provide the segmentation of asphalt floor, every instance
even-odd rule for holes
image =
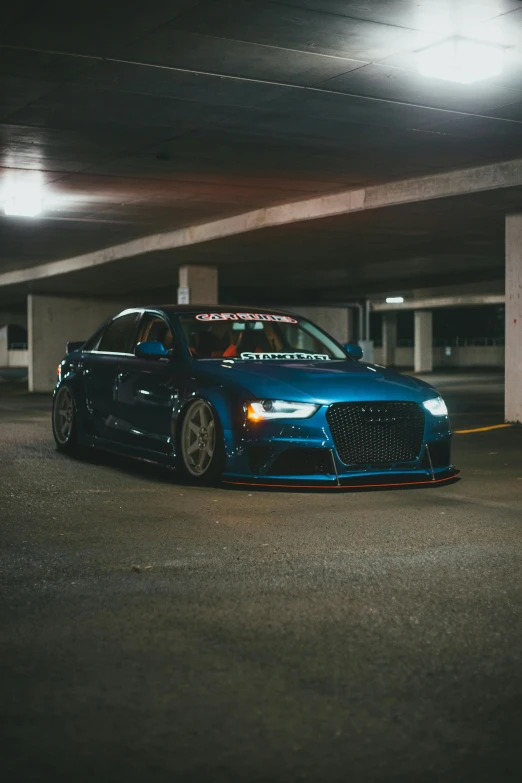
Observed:
[[[101,453],[80,461],[57,453],[50,432],[50,396],[24,394],[21,383],[0,382],[0,501],[1,561],[0,700],[2,779],[9,781],[127,782],[316,781],[519,782],[522,775],[522,428],[516,427],[454,436],[454,460],[462,470],[462,480],[449,486],[364,492],[278,491],[190,487],[165,469]],[[455,429],[477,428],[502,423],[502,378],[494,373],[431,376],[448,401]]]

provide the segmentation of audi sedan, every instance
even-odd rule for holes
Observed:
[[[102,448],[172,466],[198,484],[222,481],[233,484],[332,487],[386,486],[439,483],[451,480],[459,473],[451,463],[451,430],[446,405],[436,390],[425,382],[364,361],[359,346],[342,345],[310,321],[290,313],[233,306],[168,306],[128,308],[105,323],[85,342],[67,344],[67,354],[60,364],[53,400],[52,426],[57,448],[67,452],[82,446]]]

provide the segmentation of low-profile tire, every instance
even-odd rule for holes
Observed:
[[[224,465],[224,444],[221,424],[216,413],[210,404],[201,398],[197,398],[189,404],[183,416],[179,432],[178,447],[178,468],[185,477],[199,484],[211,484],[219,481]]]
[[[56,444],[58,450],[65,452],[71,453],[77,449],[78,445],[78,427],[77,412],[74,398],[72,392],[68,386],[64,385],[58,391],[55,396],[53,401],[52,422],[53,433]]]

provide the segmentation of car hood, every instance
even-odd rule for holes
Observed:
[[[428,384],[380,366],[351,361],[329,361],[321,360],[316,362],[282,361],[200,360],[195,362],[200,376],[204,376],[208,381],[216,381],[251,398],[263,398],[328,404],[341,401],[392,400],[420,402],[437,393]]]

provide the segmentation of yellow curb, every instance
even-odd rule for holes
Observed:
[[[501,424],[483,427],[471,429],[459,430],[454,431],[455,434],[467,434],[479,432],[484,432],[492,430],[511,427],[512,425],[508,423],[504,423],[506,424]]]

